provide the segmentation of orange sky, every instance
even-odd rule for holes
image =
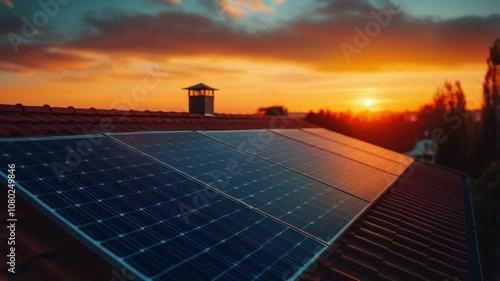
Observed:
[[[182,88],[201,82],[220,89],[216,94],[215,111],[221,113],[254,113],[259,106],[284,105],[292,112],[303,112],[327,108],[334,111],[365,110],[364,101],[371,100],[370,110],[416,110],[423,104],[431,101],[436,88],[448,80],[460,80],[466,94],[469,108],[480,107],[482,96],[481,84],[485,73],[488,49],[499,34],[495,27],[500,26],[500,15],[452,15],[448,18],[427,18],[409,9],[393,15],[390,23],[366,45],[347,59],[340,46],[343,42],[355,46],[356,27],[363,27],[374,18],[370,11],[382,11],[384,7],[375,5],[370,1],[351,2],[341,1],[317,1],[324,4],[307,8],[312,11],[303,15],[297,12],[289,19],[278,12],[294,8],[286,5],[291,1],[276,1],[270,9],[252,5],[242,14],[233,10],[221,9],[222,19],[215,13],[209,17],[176,0],[167,5],[164,11],[132,13],[119,10],[82,16],[82,21],[72,25],[68,15],[56,15],[52,21],[68,21],[68,31],[61,26],[43,29],[26,44],[19,44],[19,52],[14,52],[12,45],[12,33],[21,35],[22,22],[16,27],[16,18],[12,16],[17,8],[19,17],[30,13],[27,7],[20,7],[14,0],[13,7],[0,10],[0,22],[7,20],[11,28],[0,29],[8,38],[0,42],[0,82],[2,93],[0,103],[22,103],[28,105],[41,105],[131,109],[140,110],[187,111],[187,93]],[[265,30],[259,29],[255,23],[268,26]]]
[[[480,106],[482,97],[481,84],[485,69],[484,65],[474,65],[461,67],[456,69],[415,72],[410,71],[367,73],[329,74],[321,73],[291,65],[254,63],[243,60],[226,62],[221,58],[217,64],[219,68],[226,63],[228,67],[239,65],[246,70],[222,72],[206,70],[197,75],[170,75],[167,69],[157,74],[158,82],[146,70],[143,76],[120,78],[108,78],[99,76],[83,79],[82,83],[77,79],[65,79],[61,81],[49,77],[43,78],[30,76],[12,77],[13,80],[19,79],[20,84],[26,79],[36,81],[25,86],[6,86],[9,95],[2,98],[2,103],[18,103],[38,105],[45,104],[56,106],[64,106],[73,105],[81,107],[111,108],[118,107],[144,110],[187,111],[187,92],[180,89],[199,82],[204,82],[221,90],[216,93],[216,111],[228,113],[252,113],[261,106],[285,104],[292,112],[303,112],[324,108],[339,111],[351,110],[355,111],[367,109],[364,105],[365,100],[372,100],[371,110],[416,110],[421,104],[431,101],[437,86],[441,86],[446,79],[457,79],[461,81],[467,94],[469,108]],[[180,70],[180,65],[191,65],[195,68],[202,63],[196,60],[179,60],[176,70]],[[150,88],[143,85],[144,79],[150,83]],[[248,75],[246,71],[259,74]],[[145,99],[141,98],[144,89]],[[140,97],[134,99],[134,94]]]

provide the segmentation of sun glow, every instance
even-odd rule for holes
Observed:
[[[365,100],[364,102],[364,106],[368,107],[372,106],[373,103],[372,100]]]

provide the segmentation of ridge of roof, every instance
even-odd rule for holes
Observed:
[[[289,128],[310,128],[315,126],[295,117],[281,116],[270,116],[246,114],[214,114],[214,116],[206,116],[184,112],[171,112],[142,110],[101,109],[97,108],[53,107],[49,105],[37,106],[30,106],[19,104],[0,104],[0,137],[7,137],[67,135],[85,134],[89,132],[99,133],[116,132],[149,131],[209,130],[232,130],[255,129],[268,129],[283,125]]]
[[[19,113],[54,114],[77,115],[87,115],[110,116],[143,116],[166,117],[203,117],[203,115],[195,114],[186,112],[168,111],[135,110],[105,109],[100,109],[92,107],[88,108],[76,108],[72,106],[64,107],[52,107],[46,104],[42,106],[24,105],[19,103],[17,104],[0,104],[0,113]],[[274,118],[274,116],[270,116],[255,114],[221,113],[215,113],[213,117],[222,118]],[[291,117],[283,116],[279,118],[293,118]]]

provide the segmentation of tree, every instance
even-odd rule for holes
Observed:
[[[485,155],[483,161],[485,166],[498,157],[497,138],[497,133],[496,106],[500,105],[498,96],[498,92],[496,80],[496,67],[490,58],[487,60],[488,66],[488,70],[485,76],[485,80],[483,84],[483,99],[484,99],[482,111],[481,126],[482,141],[481,154]]]
[[[452,168],[462,170],[466,169],[466,160],[470,155],[466,152],[471,151],[466,148],[469,133],[468,135],[467,121],[468,115],[466,112],[466,102],[465,95],[462,89],[459,80],[453,83],[446,81],[442,87],[438,88],[433,98],[433,104],[423,106],[420,111],[420,115],[425,125],[428,129],[433,140],[438,146],[438,154],[436,160],[437,163]]]
[[[262,107],[258,108],[258,113],[270,116],[284,116],[288,115],[288,109],[284,106],[271,106],[269,107]]]

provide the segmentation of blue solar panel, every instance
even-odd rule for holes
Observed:
[[[319,136],[332,141],[352,147],[384,158],[404,165],[409,166],[413,162],[413,158],[406,155],[389,150],[372,144],[331,131],[326,129],[320,128],[306,128],[302,130],[311,134]]]
[[[331,242],[362,210],[368,206],[368,202],[326,185],[307,177],[235,149],[195,132],[171,132],[169,133],[139,133],[112,134],[113,137],[199,180],[204,182],[253,207],[300,229],[326,242]]]
[[[279,135],[268,131],[205,131],[203,134],[240,149],[303,174],[360,197],[371,202],[383,193],[389,185],[395,181],[396,176],[369,166],[323,150]]]
[[[279,129],[277,130],[271,130],[271,131],[289,138],[314,146],[325,150],[351,159],[363,163],[390,173],[394,175],[398,176],[404,172],[408,166],[408,164],[404,164],[381,157],[371,153],[324,138],[318,135],[312,134],[299,129]]]
[[[46,213],[64,228],[116,266],[127,268],[139,278],[147,280],[202,280],[219,279],[252,280],[256,279],[271,280],[281,279],[286,272],[287,277],[297,274],[324,249],[324,245],[289,227],[213,191],[209,194],[206,187],[170,169],[163,164],[130,149],[107,137],[85,137],[26,140],[0,140],[0,165],[16,164],[18,192]],[[90,140],[100,140],[89,147]],[[0,172],[1,177],[7,176]]]

